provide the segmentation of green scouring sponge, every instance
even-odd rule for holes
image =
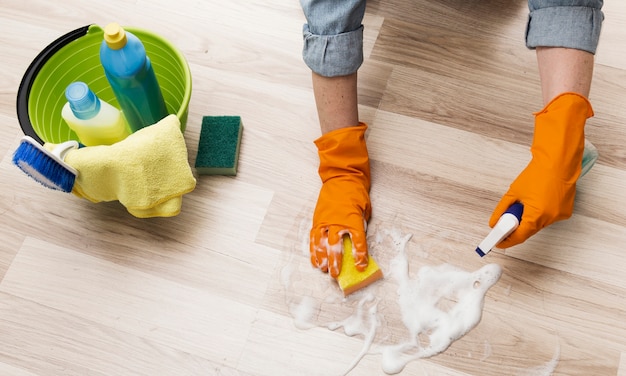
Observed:
[[[196,161],[195,166],[198,174],[213,175],[236,175],[237,171],[238,158],[243,129],[243,125],[240,116],[204,116],[203,119]]]

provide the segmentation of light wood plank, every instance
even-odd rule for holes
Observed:
[[[343,374],[364,346],[364,335],[349,336],[325,326],[354,314],[359,297],[344,298],[329,277],[311,267],[308,257],[308,231],[320,184],[317,172],[318,157],[313,141],[320,136],[309,71],[302,61],[302,24],[306,21],[297,1],[261,0],[223,2],[186,0],[91,3],[4,0],[0,17],[0,42],[5,52],[0,62],[0,328],[0,373],[14,375],[312,375]],[[599,163],[579,183],[574,217],[542,231],[524,244],[480,258],[472,251],[488,231],[487,221],[498,199],[528,160],[534,113],[542,106],[534,51],[524,48],[523,34],[527,19],[526,1],[490,0],[471,2],[463,0],[369,0],[365,18],[364,63],[359,72],[359,107],[361,120],[369,124],[367,137],[372,167],[372,218],[369,224],[370,253],[387,274],[395,246],[376,240],[388,230],[414,235],[406,246],[413,278],[421,267],[447,263],[471,272],[492,261],[504,269],[500,281],[487,292],[481,323],[439,356],[409,363],[401,375],[626,375],[626,284],[623,251],[626,240],[626,219],[622,203],[626,201],[626,110],[623,93],[626,89],[626,2],[604,2],[605,18],[590,97],[596,115],[586,125],[586,136],[600,151]],[[117,202],[94,205],[77,197],[44,189],[10,163],[22,133],[15,112],[15,100],[21,77],[36,54],[61,34],[90,23],[102,25],[112,21],[149,30],[165,37],[184,53],[193,74],[193,91],[185,137],[191,166],[195,161],[203,115],[239,115],[245,123],[237,177],[198,176],[197,188],[183,198],[183,209],[179,217],[142,220],[133,217]],[[397,282],[388,277],[366,290],[378,299],[380,326],[371,349],[348,375],[383,375],[378,346],[405,340],[407,332],[398,309]],[[291,308],[305,298],[319,303],[309,329],[298,329]]]
[[[72,312],[64,312],[4,293],[0,293],[0,301],[1,321],[3,329],[3,345],[0,351],[0,370],[3,374],[20,376],[61,374],[66,375],[100,375],[121,374],[146,375],[196,375],[200,374],[221,375],[220,370],[229,370],[219,362],[212,362],[166,345],[130,334],[121,330],[79,317]]]
[[[622,70],[626,69],[626,55],[623,49],[617,48],[613,48],[610,46],[617,46],[623,43],[626,38],[626,11],[622,5],[616,2],[606,2],[603,7],[603,11],[605,15],[601,36],[602,43],[597,52],[597,59],[598,63],[611,66]]]
[[[620,359],[620,361],[617,376],[622,376],[626,375],[626,353],[622,353]]]
[[[248,336],[249,327],[256,315],[256,307],[244,304],[235,304],[215,295],[156,277],[60,247],[28,237],[0,286],[0,291],[7,293],[115,330],[169,346],[180,351],[231,366],[235,366]]]

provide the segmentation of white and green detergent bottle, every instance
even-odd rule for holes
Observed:
[[[120,141],[126,138],[130,133],[124,117],[120,110],[108,103],[98,98],[94,92],[90,89],[86,83],[78,81],[70,84],[66,89],[65,94],[67,101],[62,110],[61,115],[68,125],[77,135],[81,143],[86,146],[109,145]]]

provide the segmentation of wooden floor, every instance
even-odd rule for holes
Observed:
[[[120,1],[97,2],[26,0],[2,0],[0,16],[0,156],[0,375],[342,375],[366,348],[367,352],[349,375],[383,375],[380,346],[407,340],[408,332],[398,310],[397,282],[390,277],[345,300],[327,276],[310,268],[306,253],[307,231],[320,184],[314,140],[319,134],[309,72],[301,59],[303,16],[297,1],[269,0],[223,1]],[[471,273],[492,262],[504,270],[500,280],[487,292],[480,324],[438,356],[409,362],[401,375],[626,375],[626,2],[607,0],[591,98],[596,115],[586,125],[587,137],[600,151],[599,163],[579,182],[575,213],[571,219],[548,228],[524,244],[506,251],[496,250],[482,260],[473,251],[488,231],[487,221],[497,201],[528,160],[534,113],[542,108],[535,54],[523,46],[527,7],[525,0],[370,0],[365,20],[366,61],[359,74],[361,119],[371,125],[367,135],[373,170],[372,201],[374,210],[369,233],[372,254],[387,275],[399,243],[392,235],[412,236],[404,248],[413,279],[421,267],[448,264]],[[15,98],[22,75],[36,54],[61,34],[90,23],[104,25],[112,21],[154,31],[174,43],[187,57],[194,79],[186,137],[190,165],[194,164],[203,115],[240,115],[245,125],[237,177],[198,176],[196,190],[184,196],[182,213],[175,218],[135,219],[117,202],[93,204],[72,195],[50,191],[30,179],[10,162],[22,134],[16,115]],[[326,326],[357,315],[363,306],[377,309],[371,316],[379,321],[370,347],[364,331],[352,336]]]

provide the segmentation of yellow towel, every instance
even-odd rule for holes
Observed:
[[[196,182],[188,162],[188,155],[179,120],[175,115],[169,115],[156,124],[140,129],[122,141],[111,145],[85,147],[68,152],[64,161],[79,172],[73,190],[74,194],[95,203],[118,200],[133,215],[140,218],[174,216],[179,214],[182,206],[182,195],[190,192],[195,188]]]

